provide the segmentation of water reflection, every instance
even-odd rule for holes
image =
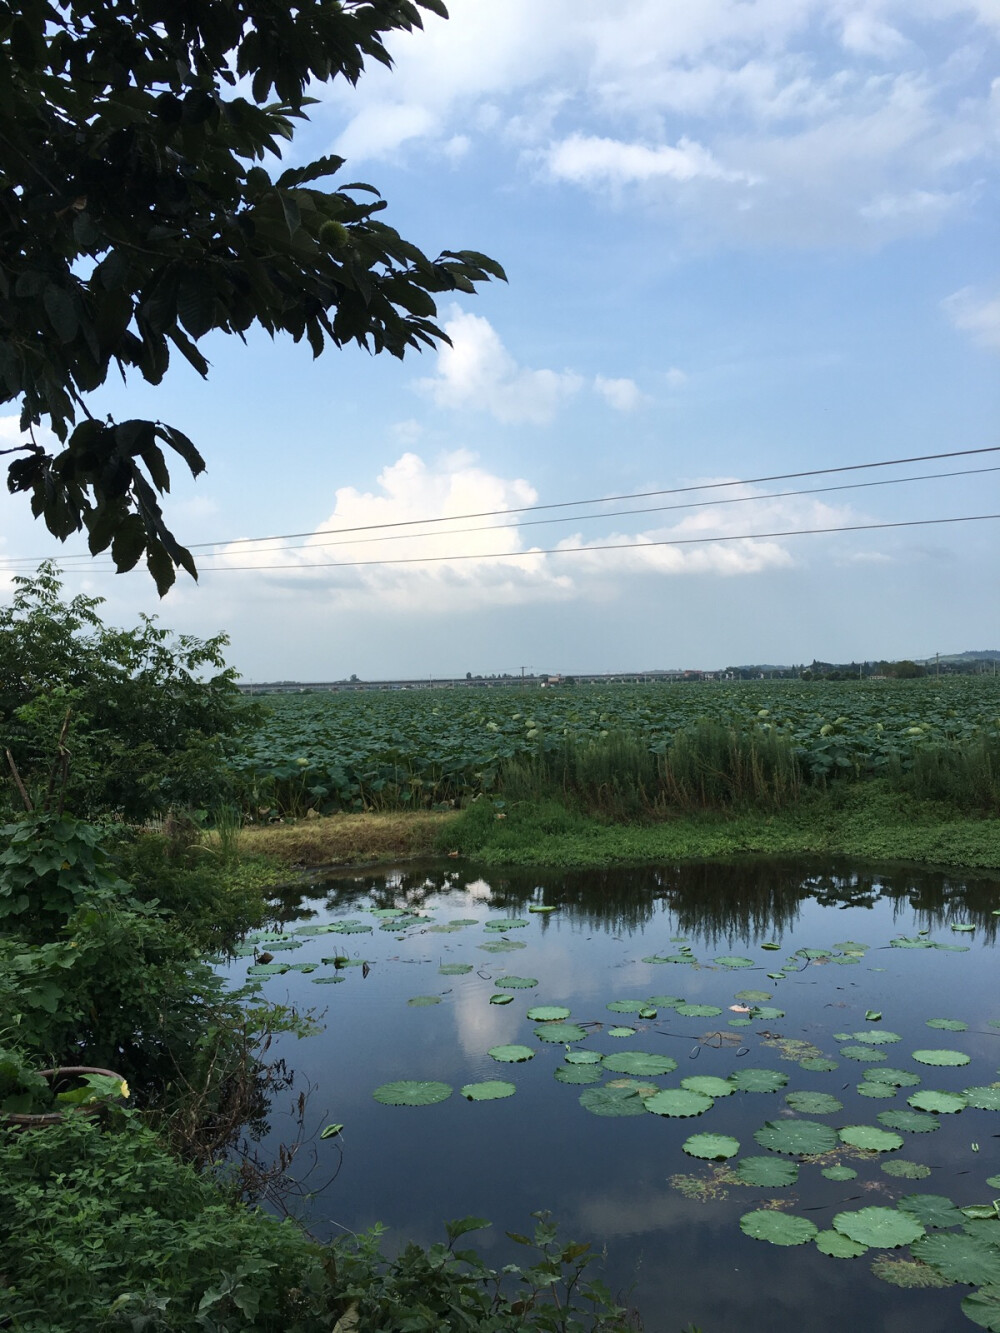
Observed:
[[[677,928],[712,945],[736,936],[749,944],[780,936],[794,927],[807,900],[832,908],[870,908],[891,901],[895,917],[912,923],[915,912],[920,930],[974,923],[979,941],[994,943],[1000,921],[993,913],[1000,884],[996,879],[962,879],[918,867],[876,872],[827,861],[745,859],[736,861],[553,872],[490,869],[434,863],[366,870],[318,884],[310,890],[312,911],[395,906],[421,910],[443,892],[465,892],[473,904],[507,914],[524,913],[532,904],[559,906],[561,916],[586,929],[628,934],[645,929],[667,910],[673,914]],[[282,922],[302,919],[302,890],[291,891],[276,903],[275,919]]]

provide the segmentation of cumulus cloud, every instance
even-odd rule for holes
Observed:
[[[971,336],[973,340],[984,347],[1000,349],[1000,292],[993,294],[985,294],[971,287],[965,287],[952,294],[942,302],[943,309],[955,327]]]
[[[666,511],[650,525],[648,505],[630,522],[616,512],[630,506],[615,501],[605,518],[600,505],[565,520],[575,530],[560,537],[561,525],[530,523],[537,515],[521,512],[537,503],[537,493],[525,478],[506,479],[482,466],[474,455],[461,451],[430,462],[407,452],[381,471],[372,490],[338,489],[333,509],[308,540],[293,550],[233,544],[221,552],[220,565],[255,571],[254,597],[265,598],[270,587],[285,598],[302,595],[317,613],[321,606],[364,612],[389,611],[433,617],[492,607],[597,600],[624,595],[635,577],[750,576],[795,565],[794,548],[774,536],[735,541],[746,533],[772,533],[801,528],[829,528],[850,520],[851,512],[804,497],[759,498],[756,488],[735,484],[725,493],[739,504]]]
[[[444,326],[452,345],[442,344],[437,354],[437,367],[435,376],[417,380],[415,386],[441,407],[485,412],[506,424],[528,423],[540,425],[551,421],[559,408],[579,391],[584,382],[581,376],[568,370],[530,369],[519,365],[507,350],[488,319],[453,308]]]

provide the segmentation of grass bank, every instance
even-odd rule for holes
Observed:
[[[945,868],[1000,870],[1000,819],[966,814],[953,804],[916,799],[875,780],[805,794],[795,803],[778,811],[712,811],[677,814],[654,822],[608,822],[556,801],[478,801],[459,813],[339,815],[243,832],[239,848],[263,853],[286,866],[356,864],[454,852],[487,865],[567,868],[747,855],[837,855],[865,861],[904,861]]]

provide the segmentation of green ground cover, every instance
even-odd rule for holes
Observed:
[[[424,691],[322,693],[263,696],[269,714],[231,759],[250,805],[284,815],[343,809],[418,807],[467,800],[480,793],[541,784],[552,790],[592,789],[614,813],[634,813],[641,807],[734,804],[785,804],[807,786],[824,786],[837,779],[883,776],[918,795],[959,800],[988,808],[1000,794],[1000,682],[989,676],[908,681],[647,683],[523,690],[509,688]],[[721,754],[725,759],[727,782],[704,782]]]

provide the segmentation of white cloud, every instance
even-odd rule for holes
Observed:
[[[599,374],[594,379],[594,390],[602,396],[609,406],[618,411],[630,412],[636,409],[643,401],[643,396],[634,380],[627,378],[607,378]]]
[[[453,345],[443,344],[438,350],[436,375],[416,381],[416,387],[441,407],[485,412],[506,424],[527,423],[543,425],[552,420],[559,408],[579,391],[584,381],[580,376],[568,370],[532,369],[520,366],[507,350],[489,321],[483,317],[464,312],[453,306],[444,327]]]
[[[293,551],[232,544],[218,563],[254,569],[253,596],[261,602],[280,592],[286,611],[300,598],[312,617],[328,610],[451,618],[463,612],[535,604],[603,601],[625,597],[635,577],[750,576],[796,565],[795,548],[775,537],[733,541],[745,533],[833,527],[852,519],[852,512],[800,496],[755,500],[756,488],[732,484],[731,498],[754,502],[687,510],[635,532],[617,518],[591,519],[584,528],[579,514],[566,520],[580,529],[561,538],[558,527],[519,526],[516,512],[537,504],[537,493],[526,479],[506,479],[480,466],[474,455],[461,451],[430,462],[408,452],[381,471],[371,492],[349,487],[338,490],[332,513],[318,525],[314,536]],[[635,524],[649,520],[639,509]]]
[[[666,371],[665,378],[668,387],[672,390],[677,390],[683,387],[688,381],[689,377],[684,371],[676,367],[671,367]]]
[[[997,117],[985,79],[1000,28],[997,0],[626,0],[611,7],[603,0],[454,0],[450,22],[429,19],[426,31],[393,41],[394,71],[371,70],[356,91],[342,88],[323,94],[340,115],[350,118],[337,143],[351,157],[391,155],[403,144],[472,157],[523,148],[521,170],[531,172],[543,161],[554,188],[579,187],[627,206],[624,191],[635,190],[645,206],[675,209],[692,240],[864,247],[942,226],[958,208],[976,202],[975,184],[997,159]]]
[[[547,165],[553,177],[582,185],[597,187],[608,184],[619,185],[662,178],[682,183],[700,178],[712,180],[753,183],[746,173],[723,168],[703,145],[682,137],[675,146],[665,145],[654,147],[607,138],[574,134],[551,148],[547,154]]]
[[[974,341],[985,347],[1000,349],[1000,293],[985,295],[971,287],[964,287],[943,300],[942,307],[956,328],[970,335]]]

